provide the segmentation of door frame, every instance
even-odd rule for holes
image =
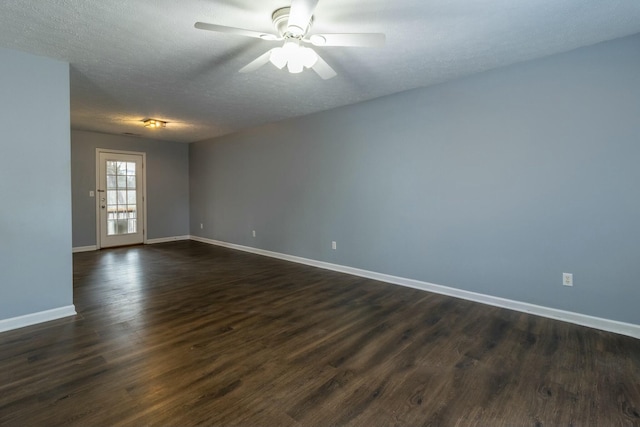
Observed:
[[[142,184],[143,234],[143,244],[147,244],[147,187],[146,164],[146,152],[139,152],[100,148],[96,148],[96,152],[95,163],[96,169],[95,173],[96,177],[95,186],[95,205],[96,227],[96,249],[101,249],[101,236],[100,229],[101,225],[100,218],[100,192],[98,192],[100,181],[100,154],[103,153],[122,154],[127,155],[138,155],[142,157],[142,173],[141,171]]]

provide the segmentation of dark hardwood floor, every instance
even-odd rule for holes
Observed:
[[[0,426],[36,426],[147,425],[170,426],[214,425],[271,426],[640,426],[640,340],[462,300],[189,241],[74,254],[74,300],[79,316],[0,334]]]

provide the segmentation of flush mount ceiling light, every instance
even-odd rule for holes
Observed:
[[[167,122],[161,120],[155,119],[145,119],[143,122],[145,127],[152,128],[162,128],[166,127]]]

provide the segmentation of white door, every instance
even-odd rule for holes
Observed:
[[[143,154],[117,153],[98,151],[98,206],[99,248],[118,246],[140,244],[144,242],[143,173]]]

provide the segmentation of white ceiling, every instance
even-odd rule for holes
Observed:
[[[278,43],[193,29],[195,21],[272,32],[271,15],[275,9],[288,5],[288,0],[4,0],[0,1],[0,46],[67,61],[71,64],[71,128],[117,134],[132,133],[153,138],[185,142],[196,141],[279,120],[354,103],[530,59],[537,58],[640,32],[640,0],[320,0],[311,33],[382,32],[388,37],[385,48],[318,47],[317,51],[339,74],[326,82],[309,70],[295,76],[268,64],[255,72],[243,75],[236,71]],[[150,117],[168,120],[167,128],[158,130],[145,129],[140,120]]]

